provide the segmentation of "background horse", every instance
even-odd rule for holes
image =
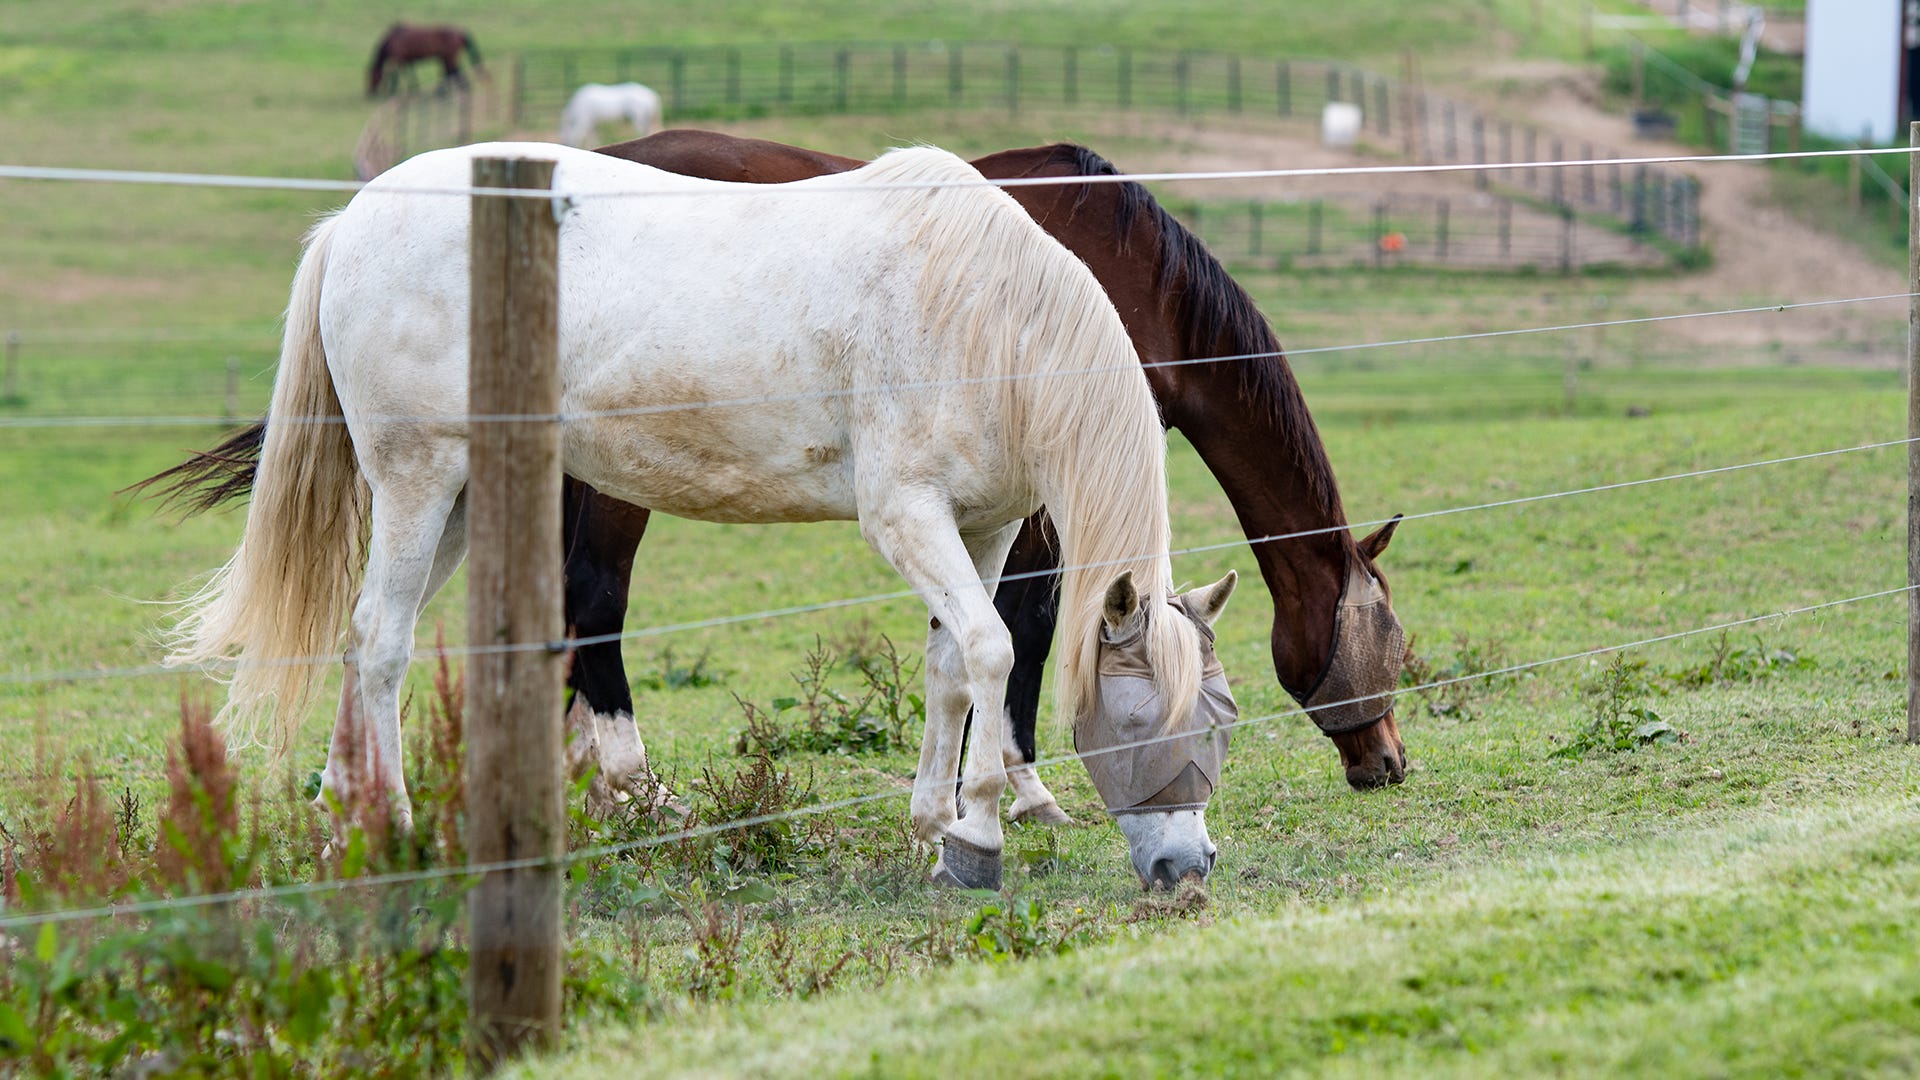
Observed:
[[[185,609],[171,663],[237,662],[225,718],[242,721],[265,710],[285,730],[306,712],[314,668],[283,660],[331,651],[354,590],[362,513],[370,525],[363,582],[352,605],[349,696],[330,751],[322,800],[390,799],[403,826],[409,818],[400,753],[399,697],[421,608],[456,570],[465,549],[468,202],[406,192],[464,186],[477,156],[557,156],[554,187],[576,199],[561,236],[559,355],[566,471],[627,502],[698,519],[737,522],[858,520],[865,538],[924,598],[931,618],[925,658],[927,723],[911,809],[917,836],[943,847],[936,878],[997,888],[1002,840],[998,806],[1010,753],[1003,701],[1014,649],[992,602],[993,584],[1025,517],[1049,505],[1064,553],[1062,715],[1105,721],[1106,656],[1138,646],[1119,678],[1151,683],[1122,719],[1206,743],[1196,717],[1217,717],[1226,685],[1202,638],[1234,580],[1174,599],[1162,427],[1124,326],[1087,268],[960,159],[930,148],[895,151],[804,196],[685,178],[600,155],[535,144],[485,144],[420,155],[380,176],[313,232],[293,285],[271,410],[239,551]],[[1194,801],[1131,788],[1102,795],[1137,818],[1125,832],[1141,879],[1167,883],[1210,870],[1214,851]],[[370,762],[374,792],[344,791],[347,760]],[[594,198],[638,190],[685,190],[702,198]],[[961,734],[969,707],[976,716],[957,802]]]
[[[1298,384],[1264,315],[1202,243],[1136,183],[1103,183],[1007,188],[1032,217],[1084,261],[1120,310],[1165,422],[1188,438],[1235,508],[1274,604],[1270,649],[1278,682],[1301,704],[1364,698],[1367,706],[1312,714],[1339,753],[1347,781],[1358,790],[1402,781],[1407,759],[1389,699],[1373,697],[1396,686],[1405,650],[1377,561],[1393,534],[1391,525],[1359,541],[1349,536],[1337,482]],[[567,623],[576,637],[614,637],[623,629],[635,552],[648,522],[648,510],[605,496],[570,478],[566,489]],[[1043,514],[1024,530],[1008,557],[1006,574],[1037,574],[1006,582],[994,602],[1013,634],[1015,657],[1006,704],[1023,761],[1032,761],[1043,670],[1055,630],[1058,552]],[[574,748],[595,763],[594,797],[658,797],[647,770],[617,639],[579,646],[569,676],[576,693]],[[677,129],[600,151],[688,175],[751,183],[778,183],[855,168],[856,160],[771,142]],[[264,421],[149,481],[196,512],[246,495],[264,431]],[[995,153],[972,163],[988,177],[1114,175],[1113,165],[1084,147],[1064,144]],[[1030,820],[1064,820],[1052,796],[1029,771],[1015,773],[1013,815]],[[1262,538],[1298,532],[1315,534],[1272,543]],[[1178,363],[1211,357],[1237,357],[1222,363]]]
[[[567,145],[583,147],[593,140],[600,124],[622,120],[631,125],[636,135],[646,136],[658,129],[662,122],[662,102],[658,93],[640,83],[629,82],[612,85],[590,83],[582,85],[572,95],[563,110],[560,128],[560,140]]]
[[[464,29],[450,25],[421,26],[395,22],[376,46],[368,71],[367,94],[373,96],[384,91],[390,93],[397,89],[400,76],[404,70],[411,77],[411,65],[420,60],[438,59],[443,67],[442,89],[449,83],[466,86],[460,65],[460,54],[464,50],[470,57],[477,72],[482,69],[482,59],[472,38]]]

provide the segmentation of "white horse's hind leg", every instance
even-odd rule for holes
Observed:
[[[411,828],[411,810],[405,786],[399,722],[399,697],[412,652],[414,631],[421,608],[456,569],[465,553],[466,527],[462,476],[441,478],[441,490],[403,502],[389,487],[375,487],[368,569],[352,619],[352,647],[347,689],[358,701],[351,717],[344,700],[322,786],[342,803],[375,795],[387,799],[396,826]],[[354,791],[358,780],[370,782],[372,792]]]

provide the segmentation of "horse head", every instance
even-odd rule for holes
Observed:
[[[1392,692],[1397,686],[1406,656],[1406,634],[1392,608],[1387,583],[1376,565],[1401,519],[1397,517],[1355,544],[1334,617],[1333,640],[1326,667],[1314,687],[1300,700],[1316,724],[1336,744],[1349,785],[1360,791],[1405,781],[1407,758],[1394,713]]]
[[[1129,572],[1117,576],[1106,593],[1098,656],[1097,694],[1083,708],[1074,727],[1074,741],[1101,797],[1128,840],[1132,865],[1145,887],[1170,888],[1187,879],[1204,880],[1212,868],[1217,850],[1207,834],[1203,812],[1218,782],[1228,743],[1228,729],[1239,715],[1223,670],[1214,652],[1212,628],[1238,581],[1232,571],[1215,584],[1166,598],[1158,605],[1143,604]],[[1153,618],[1185,619],[1197,630],[1201,679],[1190,708],[1174,710],[1161,696],[1147,648],[1147,621]]]

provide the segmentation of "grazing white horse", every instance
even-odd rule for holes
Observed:
[[[864,539],[916,589],[931,615],[925,662],[927,723],[911,814],[919,837],[944,845],[936,875],[971,886],[998,881],[1005,765],[1020,765],[1003,710],[1012,646],[990,596],[1021,521],[1045,503],[1063,543],[1061,708],[1070,716],[1101,701],[1103,629],[1145,642],[1137,678],[1150,678],[1169,725],[1195,713],[1207,655],[1193,607],[1216,615],[1230,581],[1183,607],[1173,602],[1162,425],[1126,330],[1091,271],[961,159],[932,148],[897,150],[854,172],[774,187],[696,180],[553,144],[486,144],[425,153],[384,173],[311,233],[293,284],[280,363],[245,531],[236,555],[188,605],[171,660],[195,665],[238,659],[226,717],[273,720],[282,740],[309,706],[313,666],[284,659],[335,653],[348,612],[358,731],[336,728],[324,784],[340,800],[386,795],[407,822],[398,705],[420,611],[466,554],[469,201],[444,194],[468,186],[474,157],[556,157],[555,189],[573,200],[560,232],[559,354],[565,471],[617,498],[679,516],[723,522],[859,521]],[[1135,865],[1212,864],[1203,822],[1156,829]],[[351,760],[369,762],[374,792],[347,792]],[[958,803],[955,787],[968,708],[976,712]],[[595,197],[642,190],[673,197]]]
[[[593,138],[599,124],[624,120],[633,126],[638,137],[649,135],[661,126],[663,115],[661,98],[656,91],[640,83],[629,82],[613,85],[591,83],[580,86],[570,98],[562,113],[560,140],[570,146],[585,147]]]

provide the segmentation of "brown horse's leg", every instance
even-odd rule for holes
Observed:
[[[576,639],[611,638],[576,646],[568,677],[574,699],[569,714],[570,739],[569,758],[577,775],[592,767],[598,770],[588,789],[595,811],[603,813],[629,798],[638,798],[647,806],[658,806],[672,797],[652,777],[634,718],[634,707],[617,635],[623,630],[634,558],[650,516],[649,511],[606,497],[583,483],[568,477],[564,491],[565,606],[570,635]]]
[[[1011,634],[1015,657],[1007,684],[1006,704],[1011,733],[1007,763],[1015,799],[1009,811],[1013,820],[1060,824],[1070,820],[1029,765],[1036,759],[1036,728],[1043,673],[1057,623],[1059,544],[1050,520],[1043,510],[1027,521],[1010,552],[993,603]]]

